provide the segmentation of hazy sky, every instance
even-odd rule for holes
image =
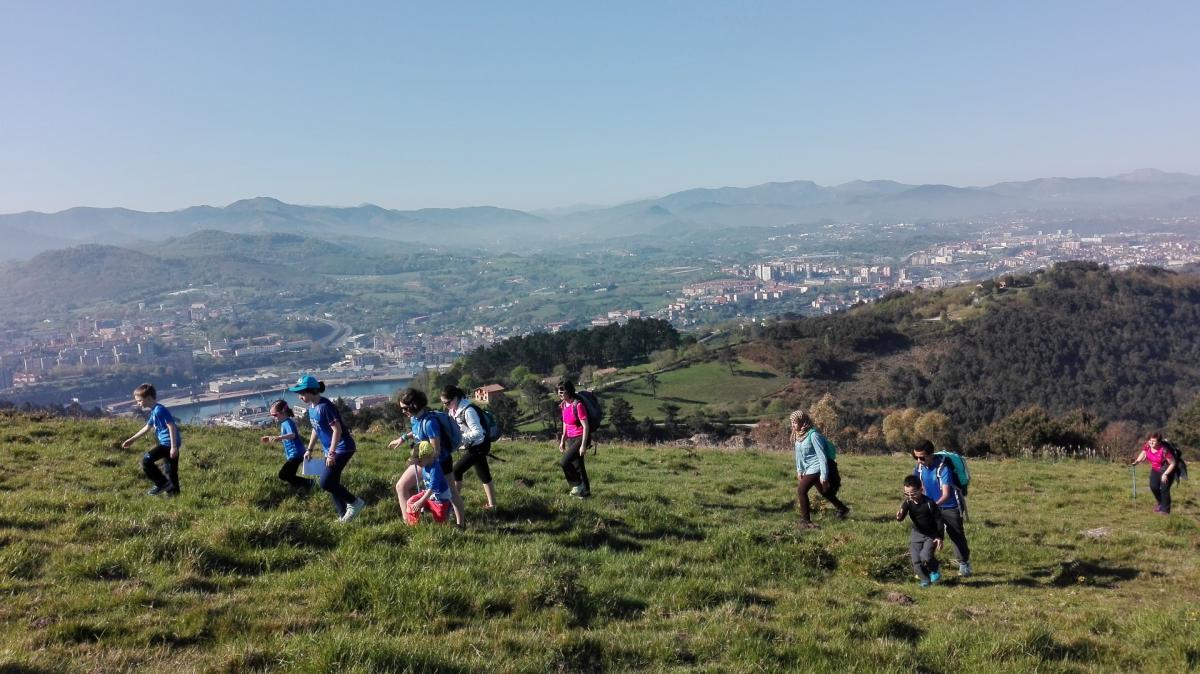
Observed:
[[[0,0],[0,212],[61,209],[81,205],[167,210],[267,194],[292,203],[350,205],[369,202],[392,208],[488,204],[529,210],[584,202],[606,204],[694,187],[745,186],[776,180],[810,179],[822,184],[877,178],[965,185],[1048,176],[1114,175],[1144,166],[1200,174],[1200,3],[1121,2],[651,2],[213,2]]]

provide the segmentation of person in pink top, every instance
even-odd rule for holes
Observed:
[[[591,431],[585,404],[576,396],[575,384],[565,379],[557,386],[563,422],[563,429],[559,445],[561,455],[560,464],[568,482],[571,486],[570,495],[585,498],[590,496],[590,485],[585,466],[585,455],[590,445]]]
[[[1177,461],[1174,453],[1168,444],[1164,442],[1161,433],[1155,432],[1149,436],[1147,441],[1137,456],[1130,465],[1135,465],[1144,460],[1150,464],[1149,488],[1156,498],[1157,504],[1154,511],[1165,515],[1170,513],[1171,507],[1170,489],[1177,476]]]

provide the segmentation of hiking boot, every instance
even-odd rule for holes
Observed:
[[[366,505],[362,498],[357,498],[355,502],[346,506],[345,514],[339,519],[340,522],[347,523],[353,520]]]
[[[927,581],[923,580],[918,585],[922,588],[926,588],[930,587],[931,583],[931,581]]]
[[[835,512],[835,517],[839,519],[843,519],[843,520],[848,518],[850,512],[850,508],[845,507]]]
[[[936,584],[941,578],[940,572],[934,571],[929,574],[930,580],[930,584]]]
[[[959,575],[963,577],[968,577],[972,575],[972,568],[969,562],[959,562]]]
[[[146,492],[149,496],[156,496],[163,493],[168,491],[168,485],[156,485]]]
[[[1163,510],[1161,504],[1155,506],[1154,511],[1154,512],[1159,513],[1163,512]]]
[[[577,494],[574,494],[579,498],[587,498],[591,497],[590,490],[585,489],[581,489]]]
[[[580,496],[582,491],[581,486],[577,485],[572,487],[569,493],[570,496]]]

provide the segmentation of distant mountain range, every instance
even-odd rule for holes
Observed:
[[[206,229],[238,233],[293,233],[330,240],[359,237],[415,242],[423,246],[523,250],[584,237],[596,239],[654,232],[662,235],[721,227],[798,225],[843,221],[866,223],[923,220],[949,220],[1037,212],[1090,216],[1200,216],[1200,176],[1144,169],[1110,178],[1048,178],[978,187],[956,187],[945,185],[909,185],[887,180],[855,181],[827,188],[808,181],[778,182],[748,187],[699,188],[611,207],[543,211],[540,215],[488,206],[445,209],[391,210],[368,204],[355,207],[299,206],[264,197],[241,200],[224,207],[196,206],[169,212],[143,212],[120,208],[74,208],[56,213],[28,212],[0,215],[0,230],[9,244],[0,249],[0,259],[25,259],[42,251],[89,243],[127,245],[189,235]]]

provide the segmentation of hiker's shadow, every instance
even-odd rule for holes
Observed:
[[[570,530],[573,526],[562,514],[552,510],[546,502],[540,501],[526,501],[500,508],[492,516],[498,524],[498,528],[511,534],[528,535],[562,534]]]

